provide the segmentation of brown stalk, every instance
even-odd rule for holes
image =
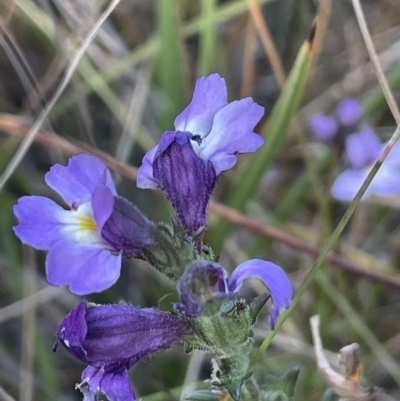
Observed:
[[[280,58],[275,46],[270,32],[266,23],[265,23],[259,3],[254,0],[249,0],[247,1],[250,14],[255,27],[260,38],[265,51],[268,58],[271,64],[272,69],[279,85],[282,88],[286,80],[286,75],[283,68]]]

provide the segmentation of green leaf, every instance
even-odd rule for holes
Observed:
[[[265,375],[265,381],[262,385],[261,390],[263,400],[272,401],[294,401],[294,392],[299,373],[299,368],[297,367],[288,372],[285,376],[281,377],[277,377],[270,375]]]

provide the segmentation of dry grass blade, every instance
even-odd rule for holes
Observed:
[[[25,313],[30,309],[35,308],[40,305],[48,302],[52,300],[60,297],[65,294],[64,288],[56,287],[46,287],[21,300],[8,305],[0,309],[0,324],[19,316],[24,313]]]
[[[0,386],[0,401],[17,401],[9,394]]]
[[[52,98],[45,107],[16,152],[0,178],[0,191],[19,164],[33,142],[40,129],[49,115],[54,106],[70,81],[74,73],[79,62],[98,32],[101,26],[121,0],[113,0],[87,35],[78,51],[71,61],[67,69],[64,77]]]
[[[243,71],[241,91],[241,96],[244,97],[251,96],[255,81],[256,64],[255,64],[257,41],[255,28],[250,18],[249,18],[247,22],[246,32],[245,37],[245,44],[243,62]]]
[[[318,370],[326,383],[331,388],[346,401],[375,401],[377,396],[380,392],[380,389],[376,387],[372,387],[367,389],[360,386],[359,381],[349,377],[341,375],[331,368],[331,367],[323,352],[322,343],[319,332],[319,328],[320,320],[318,315],[316,315],[311,317],[310,322],[314,346],[314,350],[316,358]],[[343,347],[340,353],[341,360],[346,359],[354,358],[354,347],[351,346]],[[352,362],[357,363],[357,361]]]
[[[6,31],[6,29],[10,22],[12,18],[17,7],[15,3],[16,2],[10,2],[9,4],[8,2],[8,7],[5,14],[3,22],[0,26],[0,38],[2,38]]]
[[[390,109],[397,124],[400,125],[400,113],[397,104],[391,91],[389,85],[383,72],[377,53],[367,26],[364,14],[359,0],[352,0],[353,5],[359,26],[366,46],[372,63],[378,80]]]
[[[20,363],[21,367],[20,372],[19,399],[21,401],[32,401],[34,384],[34,378],[33,367],[35,350],[36,312],[36,307],[27,308],[25,304],[22,322],[22,331],[25,335],[22,337],[21,352],[21,358]],[[36,278],[35,252],[32,248],[27,248],[26,253],[26,260],[24,274],[24,293],[29,297],[36,293]],[[27,298],[25,298],[25,302],[27,302]]]
[[[312,75],[315,68],[317,64],[321,51],[322,51],[328,26],[332,11],[332,6],[333,0],[322,0],[319,4],[317,17],[318,19],[318,30],[315,38],[313,48],[314,46],[314,53],[310,69]]]
[[[268,28],[263,18],[260,5],[257,1],[253,0],[248,0],[248,5],[250,14],[257,31],[259,35],[264,48],[270,62],[278,83],[282,88],[286,80],[286,75],[283,68],[280,58],[276,49],[270,33]]]

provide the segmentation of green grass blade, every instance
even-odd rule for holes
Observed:
[[[300,49],[293,67],[281,94],[272,111],[266,127],[262,133],[266,141],[265,145],[258,150],[252,158],[252,160],[243,171],[232,190],[232,195],[230,198],[229,205],[239,210],[243,209],[247,201],[255,195],[265,171],[269,168],[285,141],[287,133],[289,129],[291,121],[296,112],[304,90],[312,57],[312,43],[307,39]],[[222,240],[229,231],[231,224],[227,222],[222,222],[214,231],[214,238],[213,245],[217,251],[220,249]]]
[[[290,215],[296,207],[304,198],[309,192],[312,185],[311,178],[308,172],[304,172],[295,182],[292,186],[288,191],[286,195],[280,203],[277,209],[274,214],[276,219],[281,222],[285,221]],[[320,156],[317,160],[313,162],[313,169],[318,175],[322,175],[327,171],[330,164],[331,158],[331,153],[330,148]]]
[[[307,77],[311,59],[311,47],[308,40],[301,48],[297,57],[295,64],[279,98],[272,111],[266,127],[262,134],[266,139],[266,143],[254,156],[251,163],[246,167],[237,181],[236,188],[240,188],[240,191],[234,191],[235,195],[232,200],[231,206],[241,209],[243,208],[248,199],[252,198],[257,190],[262,177],[265,172],[271,164],[284,143],[292,119],[296,112],[303,93]]]
[[[386,105],[386,100],[380,85],[377,86],[369,95],[363,102],[363,112],[364,116],[368,116],[375,112],[375,111],[380,109]],[[389,86],[392,90],[399,87],[400,83],[400,62],[395,65],[393,69],[387,78]]]
[[[199,56],[197,68],[197,76],[203,76],[208,74],[211,70],[213,58],[215,51],[217,34],[216,36],[216,29],[214,21],[214,16],[216,9],[216,0],[202,0],[202,9],[201,20],[202,26],[200,38],[200,43]]]
[[[351,305],[347,299],[333,285],[325,274],[318,274],[315,279],[331,300],[343,314],[347,321],[370,348],[382,365],[386,367],[388,373],[400,386],[400,367],[389,352],[381,345],[375,336],[357,312]]]
[[[163,110],[160,123],[161,129],[171,129],[173,126],[173,122],[176,116],[183,108],[185,104],[184,77],[182,42],[180,36],[180,23],[178,10],[179,0],[174,0],[168,1],[162,0],[158,0],[157,15],[159,36],[160,40],[160,48],[158,62],[159,66],[158,71],[160,85],[163,96]]]
[[[99,83],[109,83],[123,75],[125,71],[132,68],[140,62],[151,59],[157,55],[161,48],[161,43],[160,36],[147,41],[143,44],[137,47],[127,56],[120,60],[116,60],[111,66],[104,70],[90,75],[85,78],[86,84],[81,87],[83,93],[88,94],[96,90]],[[215,26],[220,23],[235,17],[243,13],[247,10],[247,0],[239,0],[225,4],[216,8],[214,13],[210,17],[210,22]],[[202,17],[197,17],[182,27],[182,36],[186,38],[198,33],[201,29],[202,25]],[[60,100],[57,109],[53,111],[52,116],[60,115],[64,110],[74,104],[75,98],[67,95],[64,99]],[[259,0],[259,4],[265,4],[273,0]]]
[[[288,317],[289,317],[297,305],[310,284],[314,279],[316,274],[321,270],[329,253],[333,248],[342,232],[352,216],[360,201],[365,192],[381,166],[383,162],[381,155],[377,162],[376,161],[355,197],[350,204],[336,227],[332,233],[323,249],[297,291],[292,300],[291,306],[280,315],[274,330],[270,332],[264,340],[259,349],[252,362],[255,363],[266,350],[274,337]],[[387,146],[391,149],[400,136],[400,125],[391,137]],[[387,154],[387,149],[381,153],[382,155]]]

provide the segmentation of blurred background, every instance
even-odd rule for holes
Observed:
[[[80,300],[65,289],[47,285],[44,270],[45,254],[22,245],[11,229],[17,222],[11,209],[20,196],[34,193],[61,201],[45,184],[43,176],[54,163],[66,164],[69,156],[80,151],[98,154],[99,150],[130,166],[139,166],[144,153],[158,141],[163,131],[173,128],[174,117],[189,103],[196,78],[216,71],[227,80],[230,100],[251,96],[266,109],[264,118],[256,130],[266,137],[265,152],[240,157],[237,166],[220,178],[213,198],[287,235],[283,238],[273,234],[268,237],[230,222],[211,210],[206,239],[228,270],[247,258],[266,258],[284,267],[296,291],[314,260],[346,209],[347,204],[332,199],[329,192],[334,178],[348,165],[341,145],[333,147],[316,139],[308,127],[314,113],[332,113],[340,99],[354,96],[364,107],[363,121],[370,123],[383,142],[394,132],[395,124],[375,76],[350,0],[194,0],[122,0],[99,30],[36,139],[0,193],[0,386],[10,398],[0,394],[0,399],[10,401],[80,400],[82,395],[73,388],[85,366],[61,349],[51,353],[59,321]],[[400,399],[400,246],[400,198],[378,199],[361,204],[334,249],[338,258],[324,266],[262,359],[258,374],[282,375],[295,366],[301,367],[296,392],[296,400],[321,400],[327,387],[316,370],[309,324],[310,315],[320,314],[323,346],[333,352],[354,341],[360,343],[363,384],[381,386],[396,399]],[[109,2],[101,0],[9,0],[0,3],[0,172],[4,171],[27,132],[60,85],[69,63]],[[201,354],[186,355],[179,344],[169,353],[160,353],[132,367],[130,374],[136,390],[143,400],[176,400],[191,387],[207,388],[210,356]],[[400,93],[400,2],[396,0],[365,0],[361,2],[381,64],[397,99]],[[177,296],[141,261],[127,260],[116,285],[104,293],[91,295],[87,299],[101,303],[125,301],[142,306],[156,306],[166,310]],[[137,189],[133,177],[114,169],[119,194],[129,199],[154,221],[167,220],[171,209],[167,201],[159,194]],[[256,344],[261,343],[268,330],[267,309],[257,324]],[[244,294],[248,298],[264,288],[257,281],[245,285]],[[303,45],[318,14],[317,32],[312,46]]]

